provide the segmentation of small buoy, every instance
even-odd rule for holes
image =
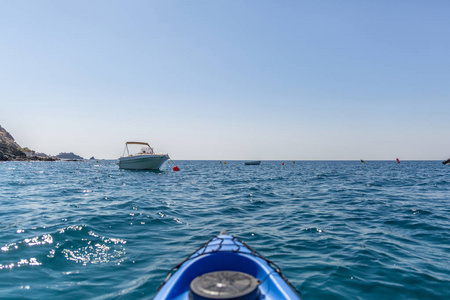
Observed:
[[[365,164],[365,161],[361,159],[361,162]]]
[[[284,162],[281,164],[284,165]]]
[[[176,166],[174,166],[173,169],[173,171],[179,171],[180,169]]]
[[[226,164],[226,162],[223,163]]]
[[[396,159],[397,163],[401,163],[400,162],[398,158]]]
[[[220,161],[220,164],[222,164],[222,161]]]
[[[294,164],[295,164],[295,161],[291,162]]]

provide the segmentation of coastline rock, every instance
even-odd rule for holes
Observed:
[[[64,152],[59,153],[61,154],[56,155],[57,158],[67,160],[84,160],[84,158],[75,154],[72,152],[68,153]]]
[[[28,157],[24,157],[26,158],[20,157],[21,158],[16,157],[16,158],[12,160],[17,161],[59,161],[59,159],[55,157],[47,156],[30,156]]]
[[[11,134],[4,129],[4,128],[0,126],[0,161],[4,161],[20,159],[25,158],[26,161],[26,155],[22,150],[22,149],[15,141]]]
[[[31,149],[24,148],[34,154],[28,157],[23,148],[17,144],[11,134],[4,129],[4,128],[0,126],[0,161],[55,161],[60,159],[49,156],[40,156],[39,153],[35,153]]]

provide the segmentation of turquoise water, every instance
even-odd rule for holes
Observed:
[[[291,162],[265,161],[259,166],[244,166],[243,162],[233,161],[221,164],[217,161],[178,161],[181,172],[172,172],[167,164],[161,173],[119,170],[114,161],[84,162],[0,162],[0,298],[15,299],[59,298],[70,299],[123,299],[152,298],[169,270],[223,228],[239,237],[262,254],[279,265],[285,275],[302,294],[303,299],[450,299],[450,167],[435,161],[373,162],[303,161]]]

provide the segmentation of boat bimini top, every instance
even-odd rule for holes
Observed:
[[[128,150],[128,145],[133,144],[141,145],[149,147],[148,148],[148,150],[141,150],[141,153],[150,154],[155,154],[152,147],[147,143],[145,142],[126,142],[126,146],[125,148],[122,156],[124,157],[125,155],[125,149],[126,151],[128,156],[130,156],[129,149]]]

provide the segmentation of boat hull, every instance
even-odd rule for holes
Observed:
[[[251,161],[247,162],[244,162],[245,165],[258,165],[262,162],[260,161]]]
[[[119,158],[119,167],[123,169],[136,170],[159,170],[162,164],[170,158],[167,154],[147,154],[149,155],[142,154],[144,155],[139,155],[124,157]]]
[[[190,292],[190,284],[198,277],[213,272],[228,271],[241,272],[252,276],[261,282],[258,287],[260,296],[256,299],[272,300],[279,299],[300,299],[294,288],[290,284],[276,265],[266,259],[236,237],[226,234],[222,234],[212,239],[184,261],[185,262],[174,268],[179,268],[173,273],[169,272],[169,274],[165,281],[161,286],[154,300],[170,299],[177,300],[185,300],[192,299],[192,292]]]

